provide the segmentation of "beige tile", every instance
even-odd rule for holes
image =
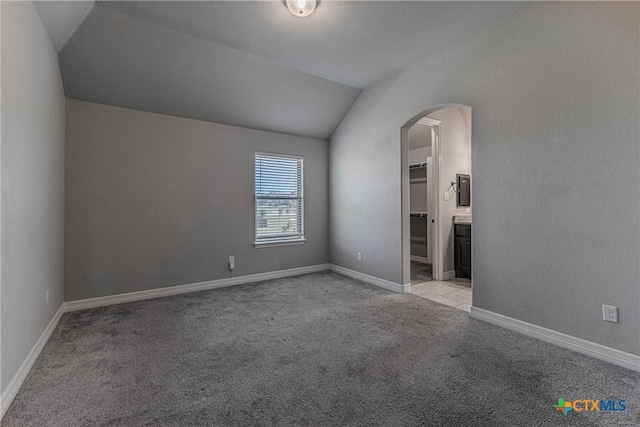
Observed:
[[[440,281],[433,281],[412,285],[410,293],[420,297],[466,311],[470,313],[471,301],[471,289],[446,282]]]
[[[413,289],[413,286],[412,289],[411,293],[418,296],[428,299],[432,299],[438,297],[443,295],[432,289],[427,288]]]
[[[424,283],[412,284],[411,288],[411,292],[412,292],[417,289],[423,289],[431,282],[422,282]]]
[[[414,290],[433,291],[438,289],[439,287],[438,286],[434,286],[431,282],[424,282],[416,285],[412,285],[412,291]]]
[[[472,283],[469,279],[461,278],[455,278],[450,281],[448,281],[457,285],[468,287],[470,288]]]
[[[443,283],[447,283],[447,285],[457,290],[466,290],[470,291],[472,289],[469,287],[458,284],[450,282],[445,282]]]
[[[444,285],[449,285],[451,284],[445,281],[438,281],[434,280],[430,282],[431,284]]]
[[[437,285],[441,287],[445,287],[450,289],[452,290],[465,289],[463,286],[457,285],[447,281],[433,281],[429,283],[432,283],[433,285]]]
[[[426,290],[426,289],[423,285],[425,284],[412,284],[409,293],[412,294],[416,294],[416,292],[418,292]]]
[[[414,289],[424,289],[429,286],[429,284],[432,282],[419,282],[415,283],[412,283],[411,286],[412,292],[413,290]]]
[[[438,296],[430,299],[433,301],[443,304],[453,307],[457,307],[460,303],[452,299],[448,298],[445,296]]]
[[[429,289],[426,285],[428,285],[425,283],[420,283],[416,284],[412,284],[411,287],[411,291],[408,293],[415,294],[416,292],[425,291]]]
[[[430,290],[431,291],[440,295],[443,295],[454,291],[458,288],[454,288],[446,284],[429,282],[425,284],[425,288]]]
[[[462,304],[456,307],[457,308],[463,310],[467,312],[470,312],[471,306],[471,304]]]
[[[455,300],[461,303],[470,304],[472,300],[472,296],[470,291],[460,290],[456,290],[446,294],[447,297]]]

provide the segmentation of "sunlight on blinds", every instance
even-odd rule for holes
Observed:
[[[303,222],[304,213],[303,192],[303,159],[299,157],[262,153],[255,153],[255,198],[256,242],[279,242],[300,240],[304,239]]]

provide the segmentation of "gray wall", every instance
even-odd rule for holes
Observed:
[[[331,262],[400,284],[402,276],[401,245],[400,128],[411,118],[433,107],[451,103],[469,105],[473,110],[473,180],[474,306],[628,352],[640,355],[639,331],[640,233],[639,141],[640,93],[640,3],[575,3],[537,3],[469,39],[379,83],[363,92],[330,140]],[[619,306],[619,325],[601,321],[602,303]],[[363,250],[363,262],[356,262],[355,252]]]
[[[328,146],[326,141],[241,128],[67,99],[65,297],[69,301],[224,278],[228,276],[227,263],[229,254],[236,257],[236,276],[326,263],[328,259]],[[252,244],[254,237],[254,155],[256,151],[304,155],[305,191],[305,229],[308,242],[304,245],[255,249]]]
[[[470,130],[463,117],[459,107],[450,107],[432,113],[428,117],[441,121],[440,128],[441,185],[441,189],[436,192],[436,197],[440,197],[441,211],[443,266],[443,272],[451,272],[455,268],[453,215],[466,215],[466,210],[472,207],[457,207],[457,195],[451,185],[451,181],[456,182],[457,174],[471,174],[471,137]],[[449,191],[450,200],[444,200],[444,191]]]
[[[64,190],[64,113],[65,103],[56,53],[31,2],[2,2],[2,50],[1,211],[1,254],[2,262],[0,295],[1,303],[1,388],[4,395],[7,385],[63,302]],[[50,291],[49,305],[45,305],[45,292]]]

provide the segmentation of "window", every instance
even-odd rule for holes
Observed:
[[[255,246],[260,246],[299,243],[304,243],[303,161],[303,157],[275,154],[255,153],[255,227],[256,233]]]

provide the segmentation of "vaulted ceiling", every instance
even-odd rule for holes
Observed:
[[[233,125],[327,139],[338,125],[362,89],[468,37],[526,6],[525,2],[432,2],[322,1],[314,14],[306,18],[293,17],[280,1],[168,2],[144,2],[122,1],[97,2],[70,39],[64,43],[65,36],[87,9],[73,8],[66,2],[48,2],[37,7],[58,51],[66,97],[124,107]],[[55,6],[72,10],[64,28],[54,22],[62,14]]]

